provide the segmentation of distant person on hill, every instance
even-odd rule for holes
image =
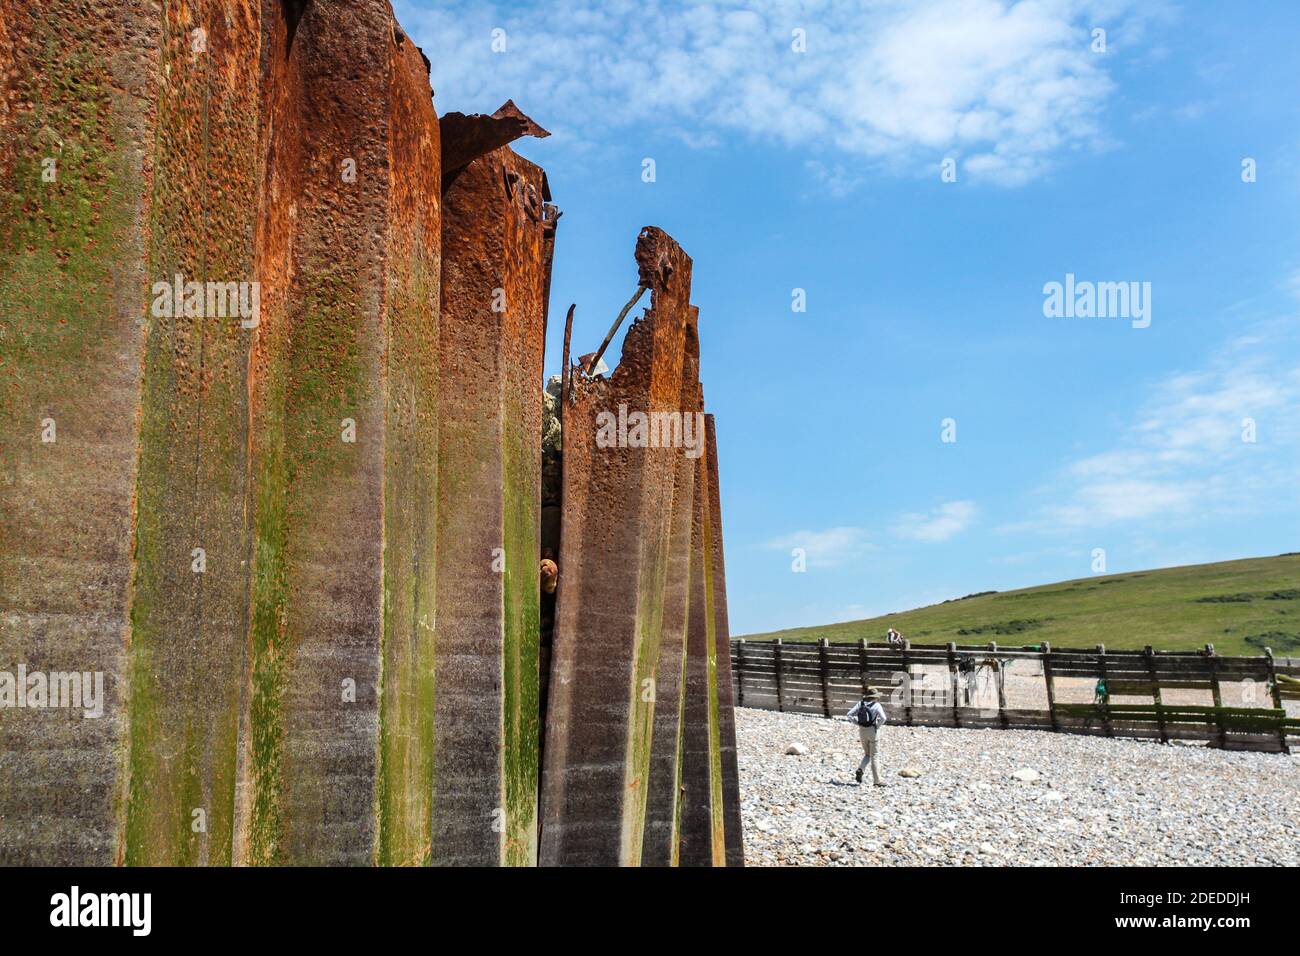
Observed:
[[[861,700],[848,712],[847,717],[858,725],[861,743],[864,751],[864,756],[858,766],[855,775],[858,784],[862,782],[865,769],[870,764],[875,786],[886,786],[881,778],[878,765],[879,734],[886,721],[886,715],[880,703],[881,694],[872,687],[863,695]]]

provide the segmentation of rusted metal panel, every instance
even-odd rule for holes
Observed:
[[[690,602],[687,621],[682,742],[682,795],[679,863],[683,866],[714,866],[725,864],[722,795],[720,715],[718,711],[718,672],[716,652],[716,618],[713,581],[714,574],[712,517],[709,457],[707,453],[697,459],[691,555]]]
[[[734,711],[734,694],[730,653],[730,643],[720,495],[719,470],[715,419],[712,414],[705,414],[705,421],[711,516],[710,524],[713,562],[712,593],[715,623],[715,665],[719,722],[722,788],[722,808],[725,844],[725,861],[727,866],[743,866],[744,858]]]
[[[540,383],[554,219],[542,170],[503,146],[469,163],[454,179],[444,198],[441,354],[439,533],[444,543],[439,552],[435,671],[432,863],[436,865],[533,865],[536,861],[538,762],[540,735],[538,694],[541,423]]]
[[[384,323],[384,442],[382,662],[377,783],[374,796],[377,831],[373,859],[384,866],[427,862],[431,828],[430,774],[436,745],[430,701],[436,634],[435,617],[438,543],[436,496],[440,477],[438,450],[440,419],[440,291],[441,271],[440,128],[432,106],[426,63],[410,41],[402,40],[394,22],[386,104],[388,143]],[[358,808],[367,805],[358,792]]]
[[[150,215],[149,279],[151,283],[184,282],[185,309],[160,310],[157,296],[151,306],[141,400],[130,681],[129,782],[123,855],[128,864],[229,864],[232,860],[238,729],[247,637],[248,348],[259,315],[210,314],[211,296],[196,316],[189,283],[235,283],[253,306],[255,197],[257,184],[258,74],[247,65],[257,62],[261,42],[258,3],[239,3],[232,9],[214,0],[186,8],[163,7],[162,70]]]
[[[0,460],[0,654],[31,669],[103,671],[105,716],[96,722],[33,710],[0,723],[0,863],[674,863],[684,735],[704,733],[710,812],[718,814],[717,754],[726,750],[713,648],[726,641],[715,479],[705,448],[628,440],[628,415],[702,413],[690,258],[657,227],[637,238],[638,285],[651,290],[649,310],[629,328],[619,368],[607,379],[573,371],[565,400],[561,564],[542,788],[538,797],[541,372],[556,216],[544,173],[501,144],[520,134],[546,134],[509,103],[491,117],[448,117],[446,144],[430,101],[426,62],[396,25],[386,0],[315,3],[198,0],[182,7],[119,0],[108,14],[56,0],[10,4],[0,30],[0,169],[20,186],[0,196],[0,322],[7,348],[0,370],[0,441],[15,453]],[[185,282],[249,285],[253,314],[155,313],[140,291],[178,276]],[[70,145],[61,180],[44,190],[38,166]],[[624,425],[620,441],[598,440],[602,411]],[[52,69],[76,76],[77,84],[42,83]],[[45,418],[57,423],[57,441],[41,441]]]
[[[637,241],[638,282],[651,289],[651,306],[627,331],[620,363],[609,379],[574,371],[564,414],[562,564],[549,691],[543,773],[540,859],[543,864],[639,864],[641,857],[654,711],[652,689],[659,654],[674,473],[673,458],[681,449],[638,447],[630,416],[679,409],[685,326],[688,318],[691,260],[663,230],[647,226]],[[622,422],[611,448],[597,436],[601,412]]]
[[[696,459],[689,454],[676,454],[674,461],[674,489],[668,541],[668,572],[663,594],[664,605],[661,644],[654,685],[654,720],[642,865],[666,866],[678,863],[680,815],[683,685],[687,615],[689,607]],[[684,338],[684,357],[680,406],[685,415],[695,416],[702,412],[699,373],[698,309],[690,307]]]
[[[0,15],[0,191],[0,670],[90,674],[89,692],[102,683],[102,716],[91,718],[61,707],[0,710],[0,865],[105,865],[113,862],[119,851],[126,729],[125,681],[142,355],[146,332],[144,291],[152,280],[146,268],[153,170],[158,161],[157,118],[163,25],[154,3],[142,1],[95,5],[62,0],[7,0]],[[138,41],[127,50],[120,40],[124,30]]]
[[[4,55],[29,67],[52,48],[84,74],[76,92],[111,122],[80,125],[97,168],[79,163],[71,183],[97,187],[77,198],[108,232],[78,234],[107,258],[74,277],[77,287],[42,304],[76,320],[63,372],[46,352],[22,402],[43,403],[36,381],[105,360],[95,388],[69,389],[58,412],[69,453],[95,419],[95,470],[81,461],[49,487],[94,480],[101,490],[85,502],[99,515],[76,545],[100,551],[108,565],[94,573],[107,583],[84,635],[57,638],[61,656],[102,656],[110,695],[120,692],[125,647],[132,666],[129,730],[117,698],[83,754],[53,734],[47,739],[79,764],[58,769],[79,796],[60,802],[58,783],[31,776],[32,793],[6,787],[29,819],[54,796],[70,818],[84,812],[89,822],[59,850],[27,839],[23,858],[71,862],[219,863],[224,862],[369,862],[427,854],[432,726],[423,674],[431,673],[440,170],[437,131],[424,64],[381,0],[349,5],[200,2],[181,9],[120,3],[102,24],[77,4],[52,19],[48,4],[31,21],[31,50],[3,40]],[[177,275],[187,282],[255,285],[260,308],[250,322],[179,310],[141,320],[140,289]],[[5,627],[24,656],[40,660],[42,635]],[[46,534],[38,519],[5,508],[34,540]],[[111,319],[91,327],[68,304]],[[65,505],[48,514],[88,525]],[[138,523],[131,527],[131,493],[138,495]],[[380,715],[381,659],[386,693]],[[76,583],[75,573],[46,577]]]
[[[307,4],[296,24],[285,20],[285,4],[268,4],[262,149],[266,160],[258,249],[270,307],[254,352],[250,659],[241,771],[239,859],[246,862],[338,864],[417,862],[427,855],[432,726],[427,704],[431,691],[436,479],[440,172],[437,124],[421,54],[398,32],[386,0],[362,0],[348,4]]]
[[[715,425],[713,415],[703,415],[706,447],[697,478],[695,532],[692,544],[691,612],[688,619],[682,783],[683,789],[680,863],[695,866],[743,866],[743,855],[730,654]]]

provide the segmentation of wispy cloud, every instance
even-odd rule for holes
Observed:
[[[1284,282],[1284,287],[1295,298],[1300,299],[1300,269],[1296,269]]]
[[[979,512],[973,501],[954,501],[941,504],[927,513],[911,513],[900,516],[894,524],[893,531],[896,536],[907,539],[930,543],[947,541],[970,526]]]
[[[821,187],[827,191],[833,198],[841,198],[855,191],[862,182],[861,175],[839,163],[826,164],[818,160],[807,160],[804,167],[811,173]]]
[[[1300,467],[1300,371],[1277,357],[1294,353],[1283,345],[1298,338],[1291,321],[1260,327],[1225,344],[1203,369],[1169,375],[1154,387],[1135,418],[1114,446],[1067,463],[1059,472],[1051,494],[1059,500],[1042,507],[1025,522],[1009,525],[1004,530],[1062,531],[1131,522],[1256,513],[1296,499],[1295,482]]]
[[[686,141],[712,145],[717,131],[782,142],[803,152],[830,156],[821,169],[834,171],[834,156],[866,157],[896,172],[927,173],[951,155],[969,177],[1016,185],[1041,175],[1064,152],[1103,145],[1102,110],[1116,88],[1108,69],[1133,44],[1159,5],[1128,0],[882,0],[782,0],[755,11],[740,1],[576,0],[516,7],[475,2],[440,2],[432,10],[413,0],[398,0],[399,16],[429,57],[440,109],[491,110],[511,96],[561,138],[571,142],[630,127],[654,127]],[[1101,55],[1090,50],[1090,30],[1098,25],[1108,29],[1108,51]],[[801,30],[806,52],[796,52]]]
[[[818,531],[800,530],[771,539],[764,544],[764,549],[789,551],[802,548],[809,568],[831,568],[845,565],[862,556],[873,548],[864,529],[855,527],[834,527]]]

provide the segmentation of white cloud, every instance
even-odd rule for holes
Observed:
[[[830,568],[844,565],[861,556],[873,548],[864,529],[855,527],[835,527],[819,531],[801,530],[771,539],[764,544],[764,549],[788,551],[803,549],[808,568]]]
[[[904,514],[896,520],[893,530],[895,535],[902,538],[930,543],[947,541],[970,526],[978,514],[977,506],[971,501],[945,502],[927,513]]]
[[[896,171],[927,175],[951,155],[970,178],[1017,184],[1041,175],[1064,150],[1104,146],[1100,112],[1115,88],[1107,70],[1157,14],[1136,0],[805,0],[776,0],[757,12],[734,0],[572,0],[515,8],[475,2],[440,3],[432,10],[412,0],[398,0],[399,17],[430,58],[438,108],[489,111],[511,96],[562,141],[598,139],[611,132],[635,139],[636,128],[655,127],[689,142],[715,143],[718,132],[781,142],[806,153],[868,158]],[[1090,52],[1090,28],[1108,27],[1108,53]],[[505,30],[506,52],[491,52],[492,30]],[[806,31],[806,53],[791,49],[794,29]]]
[[[1287,322],[1260,328],[1225,344],[1203,369],[1170,375],[1156,385],[1116,446],[1069,462],[1059,472],[1051,494],[1059,500],[1041,508],[1026,521],[1002,529],[1053,532],[1103,527],[1117,523],[1256,513],[1296,500],[1295,483],[1300,468],[1300,372],[1284,358],[1293,354],[1297,334]],[[1247,418],[1254,422],[1256,442],[1243,441]]]

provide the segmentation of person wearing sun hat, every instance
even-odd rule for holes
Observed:
[[[864,751],[864,755],[856,770],[855,776],[858,783],[862,782],[865,769],[870,764],[873,777],[873,781],[876,786],[885,786],[880,774],[878,765],[879,735],[887,719],[880,701],[882,696],[876,688],[867,688],[859,702],[848,712],[847,717],[858,725],[861,743]]]

